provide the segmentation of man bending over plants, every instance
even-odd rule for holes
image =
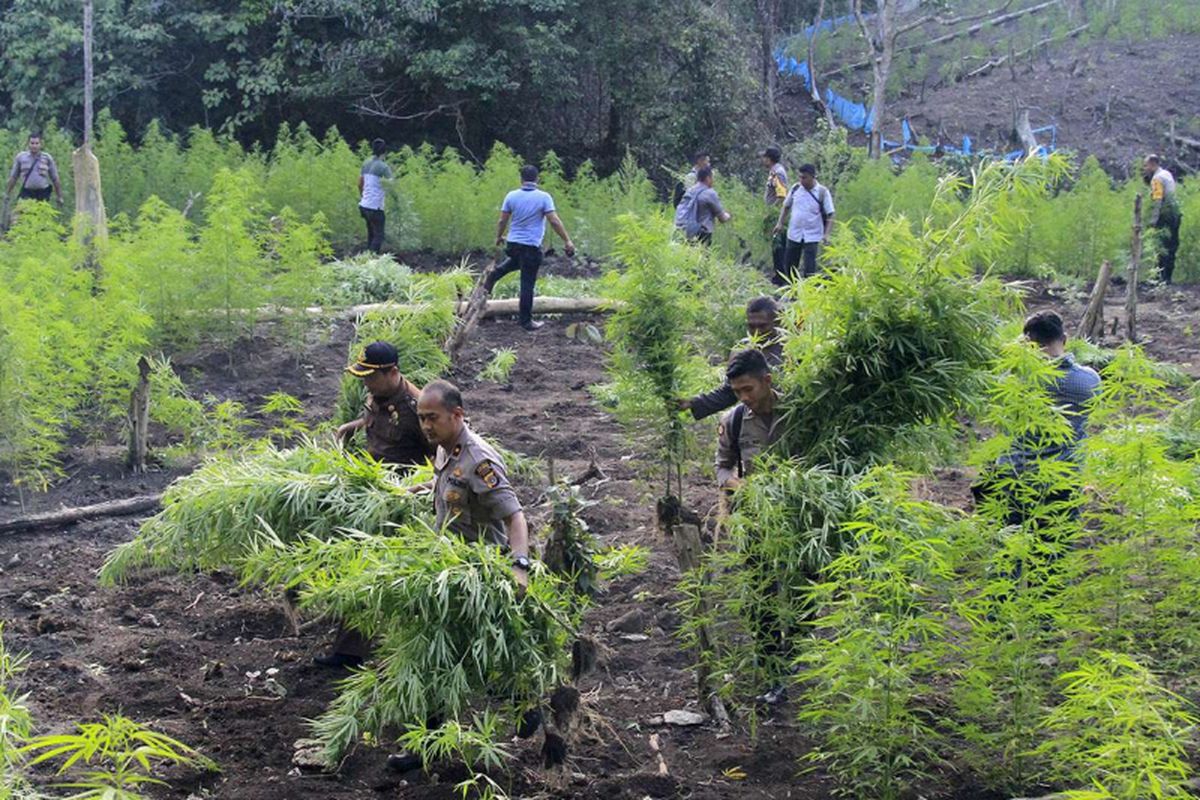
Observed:
[[[436,447],[425,438],[417,417],[417,400],[422,390],[398,372],[398,350],[388,342],[376,341],[366,346],[357,361],[346,368],[347,372],[360,378],[368,393],[361,417],[337,428],[336,439],[343,443],[358,430],[365,430],[368,453],[375,459],[407,471],[424,463],[436,453]],[[356,630],[340,627],[330,652],[313,658],[316,664],[336,668],[360,666],[369,652],[370,643]]]
[[[777,324],[779,311],[777,302],[771,296],[760,296],[749,301],[746,308],[747,337],[740,342],[737,350],[756,348],[762,353],[768,366],[773,369],[781,364],[783,352]],[[691,398],[682,398],[677,401],[679,410],[690,410],[694,419],[700,420],[733,406],[737,401],[737,396],[727,380],[718,388]]]
[[[1055,406],[1062,411],[1072,428],[1067,440],[1051,443],[1018,442],[1017,446],[999,459],[986,476],[972,489],[977,505],[989,498],[1004,497],[1008,507],[1006,524],[1020,525],[1033,520],[1037,527],[1041,527],[1040,517],[1049,509],[1064,505],[1070,506],[1074,490],[1065,488],[1050,492],[1039,505],[1039,509],[1031,509],[1008,489],[1022,474],[1034,472],[1039,462],[1049,459],[1076,462],[1078,444],[1086,435],[1089,403],[1099,391],[1100,378],[1094,369],[1077,364],[1072,355],[1066,352],[1067,337],[1061,316],[1053,310],[1043,310],[1029,316],[1024,323],[1024,336],[1039,347],[1047,358],[1051,360],[1059,374],[1047,388]]]
[[[540,189],[537,184],[539,173],[537,166],[525,165],[520,169],[521,187],[508,193],[503,202],[497,226],[496,247],[505,244],[507,230],[506,259],[494,268],[484,284],[489,294],[500,279],[511,272],[520,270],[519,323],[526,331],[537,331],[544,323],[532,320],[532,311],[536,279],[543,259],[542,246],[547,221],[564,242],[564,250],[569,258],[575,254],[575,247],[555,209],[554,202],[550,194]]]

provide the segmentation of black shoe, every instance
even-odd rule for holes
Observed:
[[[389,770],[402,773],[423,767],[423,762],[420,756],[404,751],[398,753],[390,754],[387,758],[386,765]]]
[[[532,320],[525,322],[519,324],[525,330],[531,332],[537,331],[543,327],[545,323],[541,321],[535,321]]]
[[[342,669],[353,668],[361,666],[364,659],[360,656],[335,652],[319,655],[313,658],[313,663],[319,666]]]
[[[784,684],[776,684],[755,699],[761,704],[772,706],[778,705],[785,701],[787,697],[787,692]]]
[[[516,733],[517,737],[521,739],[527,739],[534,735],[542,725],[543,718],[540,710],[535,708],[525,712],[518,725]]]

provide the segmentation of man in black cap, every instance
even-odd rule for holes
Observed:
[[[347,372],[361,379],[368,393],[362,417],[339,427],[335,437],[343,443],[358,430],[364,430],[368,452],[373,458],[406,471],[427,461],[436,453],[436,448],[424,437],[417,415],[417,400],[422,390],[403,376],[398,370],[398,351],[389,342],[377,341],[368,345],[357,360],[347,368]],[[363,662],[369,650],[369,642],[356,631],[340,628],[330,653],[315,657],[316,664],[333,667],[357,666]]]

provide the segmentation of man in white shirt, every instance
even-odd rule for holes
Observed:
[[[816,181],[816,170],[813,164],[804,164],[799,169],[800,181],[792,187],[785,199],[773,232],[777,234],[786,228],[787,236],[783,271],[776,270],[773,282],[778,286],[786,285],[797,277],[797,270],[803,258],[803,270],[799,277],[807,277],[816,274],[819,248],[829,240],[835,211],[830,191]]]
[[[365,162],[359,176],[358,187],[361,196],[359,207],[367,227],[367,246],[370,251],[377,254],[382,251],[385,231],[385,190],[383,181],[393,179],[393,172],[382,158],[386,150],[386,144],[383,139],[374,139],[371,144],[373,156]]]

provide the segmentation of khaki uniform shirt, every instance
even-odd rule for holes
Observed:
[[[435,477],[434,500],[437,527],[445,526],[469,541],[489,541],[502,546],[508,545],[503,520],[523,509],[506,475],[506,469],[497,452],[465,425],[458,440],[449,450],[439,446],[434,464]]]
[[[31,190],[43,190],[52,186],[60,181],[55,161],[48,153],[42,152],[36,157],[27,151],[22,151],[15,157],[10,174],[10,178],[15,179],[19,189],[24,183],[24,189]]]
[[[437,449],[429,444],[421,430],[416,410],[419,392],[414,385],[406,381],[394,395],[387,397],[368,396],[363,413],[364,429],[367,442],[367,451],[375,458],[386,463],[401,466],[419,465],[435,455]]]
[[[769,417],[757,416],[749,407],[745,407],[739,436],[741,475],[749,475],[752,471],[754,459],[778,440],[781,430],[778,424],[780,415],[776,412]],[[716,459],[717,486],[724,486],[731,478],[738,477],[739,461],[732,437],[733,417],[737,409],[744,407],[739,403],[722,416],[718,430],[718,443]]]

